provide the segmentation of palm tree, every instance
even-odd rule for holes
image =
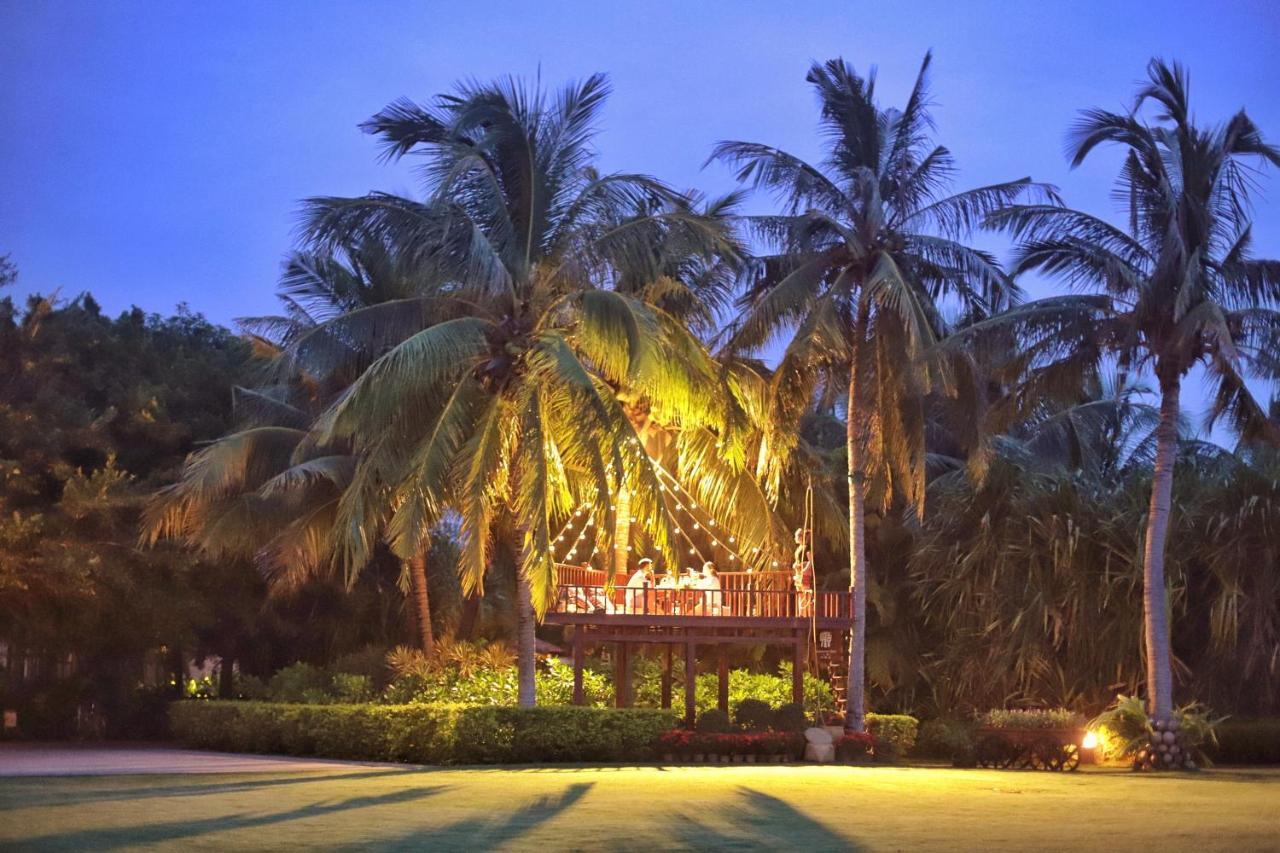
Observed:
[[[257,563],[275,589],[295,589],[307,580],[334,574],[331,529],[343,491],[350,485],[356,462],[347,443],[324,445],[308,440],[313,420],[388,343],[430,322],[412,309],[417,281],[383,245],[370,243],[326,254],[295,253],[286,261],[279,287],[283,315],[240,319],[239,323],[268,367],[261,387],[232,389],[237,430],[190,455],[178,482],[162,490],[148,503],[143,536],[152,543],[163,537],[180,538],[211,556],[249,559]],[[402,561],[402,585],[409,587],[420,646],[430,655],[434,645],[426,572],[425,549]],[[353,323],[334,323],[335,318],[393,313],[396,320],[353,335]],[[350,586],[366,564],[350,565],[345,580]]]
[[[1090,292],[1029,303],[980,327],[1013,323],[1024,329],[1028,363],[1037,368],[1032,379],[1047,386],[1083,367],[1096,374],[1101,359],[1114,357],[1123,372],[1150,370],[1157,383],[1160,405],[1144,551],[1144,643],[1147,661],[1147,699],[1151,715],[1165,719],[1173,712],[1169,618],[1165,582],[1165,548],[1169,530],[1182,381],[1193,367],[1202,366],[1217,385],[1209,425],[1224,417],[1244,439],[1275,438],[1276,431],[1244,381],[1248,371],[1276,376],[1275,352],[1280,345],[1280,262],[1251,259],[1250,194],[1255,174],[1249,160],[1280,165],[1280,150],[1268,144],[1243,110],[1223,124],[1206,128],[1192,122],[1186,72],[1181,66],[1152,59],[1130,114],[1086,110],[1068,135],[1072,165],[1079,165],[1099,144],[1121,145],[1125,156],[1115,192],[1127,208],[1127,231],[1083,212],[1052,205],[1016,205],[994,213],[988,222],[1018,238],[1014,271],[1042,270]],[[1148,103],[1156,106],[1155,124],[1143,120],[1138,113]]]
[[[810,68],[807,78],[819,95],[828,156],[820,168],[768,145],[742,142],[719,143],[711,157],[738,166],[738,179],[773,191],[785,208],[781,215],[749,217],[757,235],[777,247],[777,253],[760,259],[745,301],[746,314],[732,331],[732,350],[757,349],[784,332],[792,333],[773,380],[779,447],[786,450],[794,425],[821,389],[825,401],[845,397],[850,568],[855,623],[850,642],[847,729],[863,731],[867,572],[864,516],[869,497],[884,505],[896,491],[920,508],[924,493],[923,395],[948,381],[941,362],[925,357],[944,328],[939,305],[950,298],[970,313],[983,315],[1008,305],[1015,292],[991,255],[960,242],[973,223],[1027,192],[1052,193],[1026,179],[993,185],[945,197],[941,193],[955,170],[949,150],[931,143],[926,56],[908,101],[901,110],[882,108],[876,102],[874,72],[864,79],[840,58]]]
[[[368,366],[317,425],[316,441],[350,443],[360,459],[337,524],[344,560],[363,561],[382,520],[393,551],[405,557],[418,552],[431,526],[447,506],[460,513],[463,542],[460,571],[465,592],[481,589],[496,522],[505,518],[522,533],[522,558],[518,576],[520,704],[534,704],[534,623],[555,596],[552,524],[589,505],[598,530],[612,530],[611,494],[627,491],[630,515],[644,520],[657,548],[670,554],[671,533],[656,474],[614,389],[624,387],[652,402],[664,423],[712,428],[730,445],[718,369],[699,342],[667,313],[615,288],[632,270],[653,268],[653,247],[677,234],[711,254],[733,250],[722,231],[658,181],[636,174],[599,175],[591,164],[595,123],[609,88],[600,74],[551,96],[510,79],[466,85],[426,106],[397,101],[366,123],[366,130],[383,138],[387,157],[421,156],[427,196],[422,200],[377,193],[358,198],[318,198],[308,202],[305,233],[316,249],[373,240],[391,246],[421,274],[422,299],[457,309],[457,315],[408,336]]]

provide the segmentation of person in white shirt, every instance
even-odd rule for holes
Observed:
[[[637,571],[630,576],[627,583],[627,613],[643,612],[646,590],[654,588],[653,561],[649,558],[642,558],[639,562]]]
[[[703,612],[712,615],[721,615],[723,611],[723,602],[721,592],[722,588],[720,579],[716,568],[713,562],[707,560],[703,565],[697,584],[698,588],[707,591],[703,596]]]

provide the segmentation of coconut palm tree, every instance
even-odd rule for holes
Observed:
[[[178,482],[160,491],[147,507],[143,536],[152,543],[163,537],[180,538],[211,556],[253,559],[276,589],[294,589],[310,578],[332,576],[334,567],[330,531],[343,490],[350,484],[356,461],[347,444],[322,445],[308,439],[312,422],[390,342],[431,322],[414,309],[415,278],[383,245],[367,244],[326,254],[294,252],[285,263],[278,291],[285,313],[274,316],[243,318],[239,322],[267,367],[261,387],[232,389],[237,430],[190,455]],[[410,591],[420,646],[429,654],[434,646],[424,549],[402,561],[402,584]],[[351,322],[339,327],[334,318],[394,311],[395,324],[381,323],[361,336],[350,335]],[[345,581],[350,586],[366,564],[350,565]]]
[[[350,442],[360,461],[341,507],[338,529],[343,559],[356,564],[365,558],[383,519],[392,550],[404,557],[415,553],[446,506],[460,513],[463,542],[460,571],[465,591],[481,590],[495,523],[504,517],[522,533],[522,559],[518,576],[520,703],[534,704],[534,620],[554,598],[553,525],[587,505],[601,530],[612,530],[611,495],[624,488],[630,497],[629,515],[643,520],[659,550],[670,552],[671,534],[656,475],[614,389],[627,388],[660,410],[663,423],[712,428],[730,450],[738,446],[726,426],[719,371],[699,342],[667,313],[615,288],[632,270],[652,268],[654,247],[675,234],[712,254],[734,248],[721,230],[659,181],[636,174],[601,175],[591,166],[596,120],[609,88],[598,74],[553,96],[513,80],[463,85],[426,107],[400,100],[366,122],[365,129],[383,139],[387,157],[419,156],[426,190],[423,200],[378,193],[356,198],[313,198],[306,207],[306,239],[319,250],[371,239],[392,246],[420,272],[424,286],[420,300],[458,308],[458,315],[411,334],[371,363],[316,426],[317,442]],[[369,314],[350,318],[352,330],[377,322]]]
[[[924,492],[923,395],[947,384],[944,362],[926,357],[945,326],[939,308],[948,299],[972,314],[984,315],[1007,306],[1016,293],[991,255],[961,242],[969,228],[987,214],[1031,191],[1052,197],[1050,191],[1025,179],[943,196],[955,165],[947,148],[931,143],[926,57],[904,108],[882,108],[875,99],[875,72],[864,78],[840,58],[812,66],[807,77],[819,96],[827,159],[818,167],[771,146],[745,142],[719,143],[711,157],[736,166],[739,180],[772,191],[785,208],[780,215],[748,217],[756,235],[776,248],[753,267],[742,319],[732,328],[731,350],[756,350],[786,332],[791,336],[773,378],[779,450],[788,449],[795,424],[820,392],[825,402],[845,398],[850,568],[855,620],[850,646],[847,728],[863,731],[867,572],[864,516],[868,498],[883,506],[894,492],[921,508]]]
[[[1275,376],[1280,345],[1280,262],[1251,259],[1250,195],[1255,175],[1253,163],[1280,164],[1280,149],[1269,145],[1243,110],[1221,125],[1197,126],[1191,117],[1186,70],[1154,59],[1130,113],[1122,114],[1087,109],[1069,133],[1069,155],[1075,167],[1101,144],[1117,144],[1125,154],[1115,193],[1126,207],[1127,229],[1085,213],[1053,205],[1014,205],[993,213],[988,222],[1018,239],[1013,272],[1040,270],[1090,292],[1028,303],[977,328],[1014,324],[1022,329],[1033,380],[1046,387],[1082,368],[1096,372],[1101,359],[1114,358],[1123,372],[1150,371],[1158,388],[1160,411],[1144,549],[1144,643],[1147,662],[1147,699],[1151,715],[1164,719],[1173,712],[1169,618],[1165,581],[1165,547],[1169,531],[1182,382],[1194,367],[1203,367],[1217,387],[1209,425],[1223,417],[1245,440],[1276,438],[1276,430],[1244,381],[1250,373]],[[1154,123],[1143,119],[1139,111],[1154,106]]]

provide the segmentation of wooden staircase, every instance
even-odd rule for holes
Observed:
[[[825,643],[820,635],[817,649],[818,675],[824,678],[830,684],[835,704],[835,712],[843,715],[847,707],[848,685],[848,632],[830,632],[832,636],[829,643]]]

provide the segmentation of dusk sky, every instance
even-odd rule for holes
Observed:
[[[1072,205],[1114,217],[1109,191],[1118,158],[1110,152],[1070,171],[1062,152],[1066,128],[1081,107],[1125,108],[1150,56],[1174,57],[1190,67],[1192,103],[1201,122],[1221,121],[1243,105],[1273,142],[1280,142],[1280,5],[1266,1],[1194,2],[961,3],[655,2],[438,4],[426,2],[55,2],[0,0],[0,176],[0,247],[21,269],[19,292],[91,292],[113,313],[133,305],[165,313],[182,301],[218,322],[275,311],[273,289],[281,257],[291,246],[299,199],[312,195],[354,195],[373,189],[414,192],[410,168],[378,164],[376,143],[355,125],[398,96],[426,100],[463,78],[538,74],[552,86],[600,70],[610,73],[614,90],[598,142],[603,169],[649,172],[678,186],[719,194],[733,185],[726,169],[701,166],[715,141],[731,138],[768,142],[816,158],[815,105],[803,75],[811,62],[842,55],[860,70],[879,65],[881,101],[900,104],[926,50],[934,49],[933,88],[939,138],[960,161],[959,187],[1024,176],[1056,183]],[[1280,174],[1263,175],[1255,226],[1256,254],[1280,256]]]

